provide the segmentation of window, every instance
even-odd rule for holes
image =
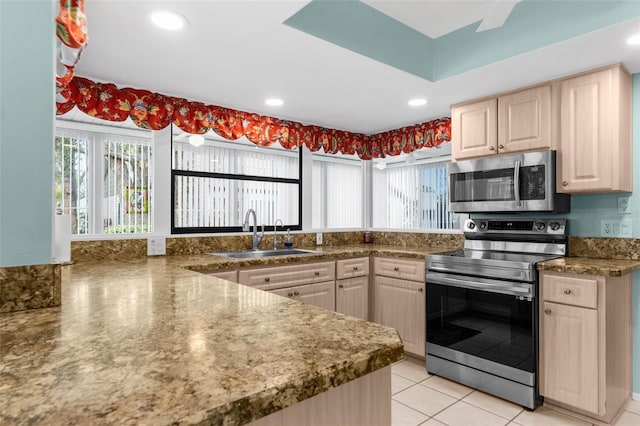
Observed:
[[[278,146],[258,147],[249,141],[228,141],[207,139],[204,145],[197,147],[190,145],[182,135],[172,138],[172,195],[173,199],[172,224],[172,233],[219,232],[240,231],[247,210],[251,208],[256,212],[258,226],[263,224],[272,229],[276,219],[282,219],[284,228],[301,229],[301,169],[300,152],[285,150]]]
[[[373,226],[381,228],[404,229],[457,229],[459,225],[459,218],[453,213],[448,211],[447,204],[447,173],[446,166],[448,161],[432,160],[421,163],[408,164],[403,162],[399,164],[391,164],[383,170],[373,168],[373,205],[381,207],[373,211]]]
[[[152,232],[153,215],[152,200],[152,146],[150,137],[121,135],[116,133],[79,130],[71,122],[68,129],[65,124],[59,124],[56,129],[55,144],[55,188],[56,208],[59,213],[69,214],[71,218],[72,235],[121,234],[139,234]],[[104,129],[113,132],[113,127]]]
[[[313,213],[312,226],[317,229],[326,228],[359,228],[363,226],[363,169],[362,160],[355,156],[324,155],[315,153],[311,156],[313,161],[312,194],[312,209]]]

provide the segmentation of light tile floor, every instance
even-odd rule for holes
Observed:
[[[429,376],[424,367],[424,361],[406,356],[406,359],[392,366],[392,426],[505,426],[590,426],[590,424],[556,412],[545,407],[540,407],[533,412],[525,410],[520,406],[437,376]],[[614,426],[640,426],[640,401],[631,401],[627,409]]]

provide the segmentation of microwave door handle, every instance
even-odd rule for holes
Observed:
[[[519,190],[520,186],[520,170],[521,164],[520,160],[516,160],[514,168],[514,176],[513,180],[514,190],[514,194],[517,208],[522,206]]]

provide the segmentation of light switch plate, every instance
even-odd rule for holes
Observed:
[[[166,255],[166,238],[162,237],[147,238],[147,256]]]
[[[319,232],[320,233],[316,233],[316,245],[322,245],[323,243],[323,234]]]

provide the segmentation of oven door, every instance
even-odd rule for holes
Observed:
[[[428,354],[530,386],[535,386],[535,375],[537,367],[536,316],[534,285],[530,283],[513,282],[472,277],[427,271],[426,294],[426,350]]]

